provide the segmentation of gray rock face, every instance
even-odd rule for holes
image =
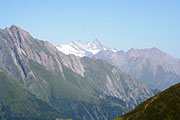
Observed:
[[[0,59],[0,68],[6,71],[16,78],[28,89],[29,89],[39,97],[45,101],[47,101],[56,107],[63,108],[66,112],[81,118],[85,119],[111,119],[118,115],[131,109],[142,101],[153,95],[152,92],[146,87],[135,79],[128,75],[120,71],[105,61],[93,58],[82,57],[78,57],[73,55],[66,55],[61,52],[55,47],[48,42],[35,39],[27,32],[15,26],[11,26],[11,27],[0,31],[0,57],[3,59]],[[107,100],[108,104],[103,103]],[[86,112],[90,110],[92,112]]]
[[[102,51],[95,55],[97,57],[103,59],[116,66],[121,70],[133,76],[139,80],[144,83],[149,87],[154,89],[157,88],[162,90],[165,89],[174,84],[180,82],[180,63],[178,59],[171,56],[166,53],[163,52],[156,48],[152,48],[150,49],[141,49],[143,50],[137,49],[132,49],[127,52],[120,51],[116,52],[108,51]]]
[[[93,59],[93,60],[87,57],[81,58],[84,65],[85,73],[85,77],[95,86],[106,95],[111,96],[122,99],[123,100],[130,103],[134,102],[133,103],[131,107],[133,107],[137,104],[139,104],[139,101],[142,101],[148,97],[148,95],[152,95],[151,91],[145,86],[140,82],[128,75],[122,72],[115,67],[109,64],[105,61],[103,61],[99,59]]]
[[[133,49],[133,48],[127,52],[122,51],[118,51],[114,49],[109,48],[101,44],[99,41],[95,40],[95,41],[87,43],[87,44],[83,43],[80,41],[76,41],[71,43],[67,45],[63,45],[63,46],[70,47],[70,46],[76,48],[76,51],[72,51],[69,53],[79,56],[77,53],[83,53],[83,55],[81,54],[79,55],[81,56],[85,56],[92,57],[92,56],[105,60],[111,64],[117,67],[122,71],[131,75],[145,84],[150,88],[155,89],[159,89],[163,90],[174,84],[180,82],[180,60],[169,55],[156,48],[146,49]],[[86,48],[87,46],[95,50],[98,50],[97,53],[85,54],[88,51],[86,49],[82,49],[82,48]],[[64,53],[69,52],[65,49],[59,49],[60,51]]]
[[[0,31],[1,45],[1,54],[2,62],[5,62],[1,64],[5,69],[5,70],[9,70],[12,71],[13,74],[16,74],[13,72],[20,71],[20,75],[19,78],[21,78],[24,80],[28,75],[28,69],[30,69],[28,65],[28,64],[25,63],[28,62],[28,58],[29,59],[33,60],[44,66],[49,70],[53,70],[57,69],[60,71],[62,71],[62,67],[60,62],[59,64],[58,55],[56,55],[57,50],[50,43],[43,41],[37,40],[31,37],[31,35],[27,32],[15,26],[12,26],[8,29],[2,30]],[[4,58],[3,56],[8,56]]]

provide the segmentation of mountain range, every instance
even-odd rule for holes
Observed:
[[[83,43],[82,41],[78,40],[73,41],[66,45],[61,45],[57,46],[57,49],[67,55],[71,54],[75,54],[74,55],[82,57],[85,56],[91,57],[101,51],[108,50],[112,50],[110,51],[116,52],[116,49],[114,49],[107,47],[100,43],[98,39],[95,39],[95,40],[91,42]]]
[[[116,52],[116,50],[101,46],[97,40],[88,45],[86,51],[82,54],[83,57],[70,54],[70,55],[65,54],[50,43],[46,41],[35,39],[26,31],[14,25],[13,24],[10,28],[0,29],[0,68],[2,72],[2,84],[0,84],[0,88],[4,88],[1,90],[7,92],[0,92],[0,96],[3,96],[0,106],[0,117],[8,119],[37,119],[39,120],[60,118],[58,119],[91,120],[109,120],[127,112],[132,109],[140,103],[153,95],[153,92],[142,83],[133,77],[123,72],[106,61],[93,57],[85,57],[91,51],[92,52],[90,56],[94,56],[95,52],[93,54],[92,50],[97,50],[95,44],[99,44],[100,48],[97,49],[110,50]],[[29,103],[25,103],[26,99],[30,99]],[[31,116],[27,116],[27,113],[31,113],[33,111]],[[45,111],[46,107],[48,107],[47,111]],[[7,81],[12,81],[12,85],[11,83]],[[18,91],[25,91],[21,93]],[[2,86],[8,86],[5,88]],[[7,110],[3,109],[7,107]],[[23,96],[18,98],[21,95]]]
[[[179,82],[180,82],[180,60],[162,51],[157,48],[137,49],[133,48],[126,52],[122,50],[118,50],[109,48],[102,44],[97,40],[96,40],[92,42],[84,43],[80,41],[74,41],[66,45],[59,46],[56,48],[62,52],[66,54],[72,54],[77,55],[76,53],[86,53],[86,50],[80,48],[87,48],[87,44],[93,46],[95,52],[87,51],[92,53],[78,55],[83,56],[93,57],[105,60],[109,63],[115,66],[120,70],[124,72],[129,74],[134,77],[138,80],[143,83],[148,87],[152,89],[156,89],[163,90]],[[76,52],[70,49],[64,49],[64,46],[66,46],[66,48],[76,48]]]

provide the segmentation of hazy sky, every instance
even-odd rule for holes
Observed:
[[[126,51],[131,48],[147,48],[156,47],[176,57],[180,58],[180,0],[0,0],[0,28],[8,27],[13,24],[18,26],[22,28],[31,33],[32,36],[36,38],[49,41],[55,45],[61,44],[65,44],[71,41],[76,40],[81,40],[85,42],[94,40],[96,38],[104,44],[110,47],[115,48]]]

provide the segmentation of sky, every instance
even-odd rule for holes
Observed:
[[[80,40],[84,42],[92,41],[97,38],[101,42],[107,46],[113,48],[126,51],[132,48],[142,49],[156,47],[169,54],[175,57],[180,58],[180,0],[25,0],[0,0],[0,28],[3,29],[12,25],[15,25],[27,31],[35,38],[48,41],[55,45],[66,44],[74,40]]]

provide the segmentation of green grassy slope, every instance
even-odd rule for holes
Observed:
[[[13,120],[27,120],[25,119],[32,120],[52,120],[56,118],[68,118],[68,116],[62,113],[51,106],[47,103],[37,98],[32,94],[28,91],[20,86],[14,79],[5,72],[1,71],[0,72],[0,119]]]
[[[126,114],[114,119],[115,120],[179,120],[180,116],[180,83],[179,83],[175,85],[162,92],[159,93],[153,97],[152,97],[144,102],[143,102],[133,110],[130,112]]]

